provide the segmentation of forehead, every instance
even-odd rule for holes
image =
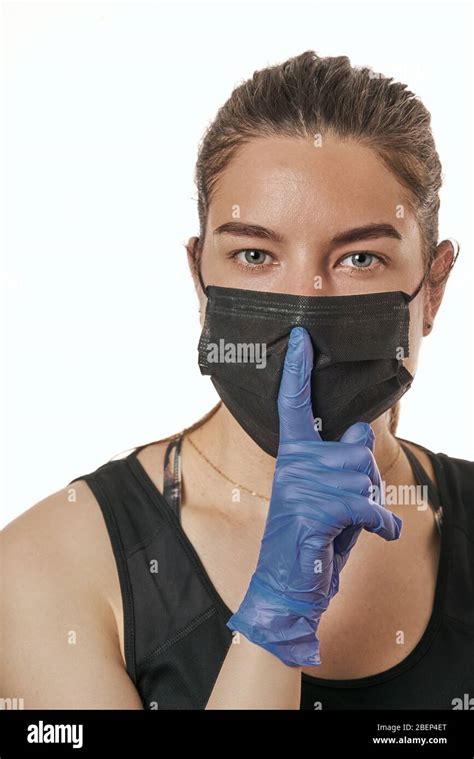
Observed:
[[[312,139],[281,137],[268,137],[255,139],[241,147],[218,179],[209,208],[209,220],[212,228],[231,217],[262,223],[297,232],[324,225],[324,230],[330,233],[339,231],[342,226],[358,226],[365,223],[384,222],[393,223],[405,236],[417,236],[417,225],[410,209],[408,192],[393,173],[388,169],[374,150],[358,143],[323,135],[321,147],[316,147]]]

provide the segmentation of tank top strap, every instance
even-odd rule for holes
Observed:
[[[163,467],[163,494],[180,522],[181,519],[182,478],[181,475],[181,448],[184,434],[182,431],[169,442],[165,452]]]
[[[402,439],[397,438],[409,462],[418,485],[426,487],[427,491],[427,500],[434,513],[438,532],[441,532],[442,518],[442,506],[437,488],[420,462],[409,447],[406,445]],[[427,449],[423,450],[429,455]]]

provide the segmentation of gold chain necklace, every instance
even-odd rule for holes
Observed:
[[[197,446],[188,435],[186,438],[191,445],[206,462],[227,481],[233,485],[247,492],[254,497],[258,497],[269,502],[270,498],[250,489],[243,485],[231,479],[212,462],[207,457]],[[381,475],[382,479],[395,466],[402,451],[402,446],[398,442],[398,448],[397,453],[390,465]]]

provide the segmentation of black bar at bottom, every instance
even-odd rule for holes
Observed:
[[[202,750],[246,758],[258,748],[266,753],[275,750],[279,758],[287,752],[311,751],[311,759],[328,758],[328,751],[338,757],[367,756],[443,757],[453,756],[459,759],[474,759],[474,720],[470,710],[448,711],[274,711],[268,710],[238,711],[29,710],[0,710],[0,759],[41,756],[54,757],[74,757],[102,755],[107,752],[154,759],[170,749],[170,740],[174,750],[188,747],[193,753]]]

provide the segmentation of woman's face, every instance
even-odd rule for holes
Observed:
[[[370,148],[326,136],[319,148],[310,141],[281,137],[257,139],[244,146],[221,175],[211,200],[201,263],[201,272],[205,284],[304,295],[349,295],[398,290],[413,292],[425,273],[420,232],[409,206],[406,190]],[[414,372],[425,321],[431,322],[439,304],[428,302],[425,286],[410,305],[410,358],[404,362],[410,372]],[[201,324],[205,313],[206,298],[196,280],[201,306]],[[188,254],[194,238],[188,242]]]

